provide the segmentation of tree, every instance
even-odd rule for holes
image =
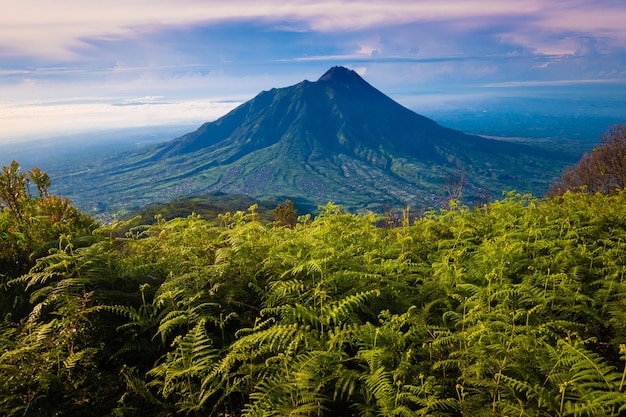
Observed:
[[[48,188],[51,183],[49,175],[38,168],[34,168],[27,172],[21,172],[19,163],[13,160],[9,166],[4,166],[0,172],[0,276],[15,277],[26,272],[33,265],[37,255],[45,255],[50,247],[58,246],[59,237],[64,236],[69,241],[79,236],[90,235],[97,225],[95,221],[72,205],[68,199],[49,195]],[[35,198],[30,192],[31,179],[39,191]]]
[[[36,184],[40,198],[44,198],[48,196],[48,189],[51,184],[49,174],[36,167],[25,173],[22,172],[18,162],[13,160],[9,166],[4,166],[0,176],[0,208],[7,208],[20,217],[21,217],[25,207],[31,200],[31,196],[29,188],[29,184],[31,180]]]
[[[450,175],[446,178],[446,189],[448,196],[450,200],[458,201],[461,199],[463,192],[463,188],[466,182],[465,171],[461,168],[460,172],[457,170]]]
[[[294,208],[293,202],[287,199],[284,204],[279,204],[273,211],[274,217],[277,224],[281,226],[292,228],[296,225],[297,221],[297,212]]]
[[[30,178],[35,184],[38,190],[40,197],[43,198],[48,196],[48,189],[51,184],[50,176],[45,172],[41,171],[37,166],[29,171]]]
[[[23,203],[28,197],[28,179],[26,174],[21,172],[19,164],[14,159],[9,166],[4,166],[2,172],[0,175],[0,207],[5,207],[21,217],[22,213]]]
[[[594,148],[590,153],[586,153],[575,166],[566,169],[563,173],[559,182],[552,185],[547,193],[548,197],[563,195],[567,190],[577,191],[598,192],[607,194],[617,189],[622,189],[626,187],[626,124],[617,124],[610,127],[601,137],[602,143]]]

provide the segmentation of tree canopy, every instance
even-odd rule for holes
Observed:
[[[90,235],[97,226],[96,222],[72,205],[69,200],[56,196],[49,195],[48,191],[51,181],[48,174],[37,167],[23,173],[16,160],[4,167],[0,173],[0,278],[8,279],[17,277],[33,266],[37,257],[45,255],[50,247],[58,246],[60,236],[72,240]],[[39,193],[35,197],[31,192],[31,180]]]
[[[618,124],[610,127],[601,137],[601,144],[597,146],[590,152],[585,154],[575,166],[566,169],[563,173],[560,180],[551,186],[547,194],[549,196],[561,195],[569,190],[577,191],[609,193],[615,190],[626,188],[626,124]]]

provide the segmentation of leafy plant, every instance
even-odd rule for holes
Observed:
[[[484,206],[471,208],[452,202],[450,209],[429,211],[416,220],[407,215],[402,223],[379,229],[380,218],[372,214],[349,214],[333,203],[321,208],[318,217],[302,216],[290,227],[260,220],[255,204],[246,211],[224,212],[213,223],[196,214],[167,221],[158,215],[152,225],[138,225],[136,220],[100,227],[85,241],[63,234],[44,252],[34,252],[37,259],[26,273],[6,279],[0,290],[5,311],[0,328],[0,411],[5,415],[166,415],[259,416],[282,415],[317,416],[619,416],[626,413],[626,191],[607,194],[567,193],[548,201],[514,193]],[[68,229],[83,230],[75,222],[81,219],[69,210]],[[2,211],[7,228],[18,220]]]

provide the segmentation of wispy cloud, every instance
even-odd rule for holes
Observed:
[[[330,65],[343,65],[358,69],[373,84],[388,94],[404,95],[405,91],[472,98],[481,91],[493,95],[494,86],[512,87],[593,85],[605,81],[626,82],[626,4],[618,0],[392,0],[386,1],[354,0],[231,0],[227,2],[191,0],[111,0],[103,2],[28,0],[0,2],[0,111],[0,121],[11,124],[16,133],[21,119],[25,131],[33,128],[25,123],[51,125],[53,117],[64,118],[66,125],[100,123],[108,117],[111,123],[134,123],[117,113],[129,110],[139,121],[147,120],[146,112],[169,108],[170,113],[184,118],[185,103],[248,99],[261,90],[293,84],[305,79],[317,79]],[[87,112],[68,98],[77,97],[89,103]],[[31,107],[37,102],[30,116],[10,112]],[[54,102],[60,105],[57,115],[50,113]],[[173,109],[179,102],[181,111]]]
[[[624,80],[616,79],[577,79],[575,80],[551,80],[541,81],[537,80],[527,81],[503,82],[499,83],[484,84],[483,86],[487,88],[510,88],[529,87],[552,86],[565,86],[588,85],[596,85],[601,84],[606,85],[620,83]]]
[[[81,0],[65,0],[62,5],[44,0],[31,0],[26,3],[9,1],[0,6],[0,44],[4,50],[14,54],[71,57],[90,47],[90,40],[105,42],[121,41],[149,35],[164,28],[197,26],[244,20],[274,22],[278,29],[331,32],[360,30],[368,28],[424,22],[452,22],[462,30],[490,26],[502,19],[511,22],[518,19],[522,24],[509,27],[509,32],[522,31],[518,38],[533,49],[535,41],[541,43],[540,37],[547,31],[591,34],[624,39],[626,29],[623,24],[626,12],[623,4],[614,1],[580,0],[555,1],[529,0],[484,0],[479,2],[426,0],[412,0],[380,2],[364,1],[329,1],[305,0],[286,2],[277,0],[269,1],[232,0],[228,2],[203,2],[191,0],[112,0],[102,3],[85,3]]]
[[[116,100],[111,103],[104,103],[102,98],[93,102],[85,102],[81,99],[69,100],[65,103],[32,102],[18,105],[0,104],[0,124],[3,128],[2,138],[4,143],[52,136],[65,133],[78,133],[91,130],[107,129],[120,126],[127,127],[141,127],[180,124],[197,124],[216,119],[236,107],[241,103],[226,101],[222,102],[192,101],[173,103],[157,102],[158,98],[143,97]]]

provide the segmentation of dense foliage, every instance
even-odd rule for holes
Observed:
[[[214,224],[194,215],[130,229],[121,223],[96,229],[93,243],[79,248],[65,233],[28,272],[3,284],[2,311],[10,312],[15,298],[28,301],[22,314],[5,314],[0,341],[0,411],[7,416],[149,415],[246,416],[615,416],[626,413],[626,192],[609,195],[567,193],[550,201],[514,194],[473,210],[462,206],[426,213],[422,218],[388,229],[376,227],[377,216],[342,213],[338,206],[327,205],[315,220],[303,215],[294,222],[261,223],[253,205],[248,212],[224,213]]]
[[[16,277],[28,271],[38,256],[45,255],[50,247],[59,246],[59,238],[63,236],[69,240],[90,235],[97,226],[96,222],[71,205],[70,201],[57,196],[49,195],[48,191],[51,181],[48,174],[36,167],[24,173],[17,162],[13,161],[9,166],[5,166],[0,173],[0,283]],[[38,195],[33,195],[30,188],[36,188]]]
[[[585,153],[575,166],[569,167],[562,173],[560,181],[553,183],[546,194],[550,196],[560,195],[569,190],[574,191],[609,193],[626,187],[626,124],[617,124],[610,127],[601,137],[601,144],[593,148],[591,152]]]

